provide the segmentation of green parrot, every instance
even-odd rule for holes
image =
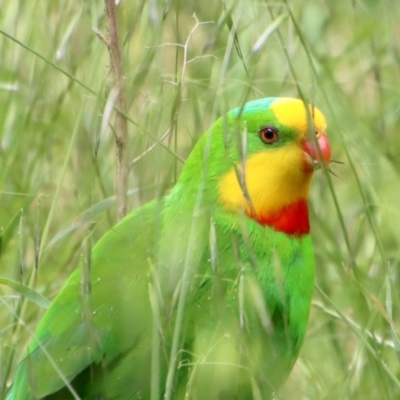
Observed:
[[[41,320],[26,355],[17,369],[9,400],[42,399],[197,399],[201,400],[268,399],[281,387],[291,370],[304,340],[313,290],[314,264],[308,210],[309,187],[314,172],[321,163],[330,163],[330,148],[326,133],[326,120],[316,107],[294,98],[265,98],[249,102],[218,119],[199,141],[187,159],[178,182],[167,196],[153,201],[132,212],[102,237],[92,250],[90,265],[82,265],[74,271]]]

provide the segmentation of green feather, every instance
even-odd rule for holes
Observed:
[[[39,398],[72,399],[71,388],[83,399],[161,399],[166,392],[173,399],[239,399],[266,398],[280,387],[287,377],[297,357],[305,335],[313,287],[314,267],[312,245],[309,235],[296,238],[263,226],[241,214],[228,212],[218,201],[218,179],[244,157],[241,137],[244,126],[247,133],[247,156],[266,150],[258,135],[259,127],[278,123],[269,108],[274,99],[263,99],[247,104],[242,110],[235,109],[216,122],[195,147],[187,161],[178,183],[168,196],[148,204],[131,213],[99,240],[92,252],[90,291],[82,285],[82,266],[73,273],[46,313],[39,325],[26,357],[19,366],[9,399],[20,400]],[[283,135],[279,147],[294,141],[294,131],[282,129]]]

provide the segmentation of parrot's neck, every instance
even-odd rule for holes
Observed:
[[[262,225],[264,226],[268,226],[278,231],[286,233],[286,234],[300,237],[310,232],[310,227],[308,209],[308,205],[306,200],[299,200],[291,204],[285,206],[281,209],[275,212],[255,215],[248,215]]]

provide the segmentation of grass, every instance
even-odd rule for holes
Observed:
[[[174,184],[184,160],[200,136],[220,114],[248,99],[270,96],[299,96],[299,92],[317,104],[327,116],[334,159],[345,163],[331,165],[337,177],[318,174],[312,188],[312,228],[317,264],[316,287],[308,334],[299,360],[281,395],[283,399],[400,399],[398,324],[400,300],[398,292],[400,251],[400,172],[399,97],[400,46],[397,22],[400,15],[400,5],[395,2],[361,1],[291,1],[275,2],[238,1],[234,2],[121,2],[118,12],[124,61],[128,116],[130,174],[128,210],[134,209]],[[77,264],[88,238],[95,241],[117,221],[114,197],[116,158],[107,105],[111,84],[107,49],[94,32],[93,27],[105,33],[103,2],[48,2],[4,1],[0,15],[0,224],[2,228],[0,270],[0,398],[4,395],[47,302],[40,297],[53,298]],[[14,287],[7,279],[23,283],[27,288]],[[20,292],[32,299],[22,303]]]

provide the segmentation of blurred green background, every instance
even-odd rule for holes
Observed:
[[[129,211],[171,188],[182,167],[182,162],[201,135],[220,114],[251,99],[272,96],[299,96],[299,90],[326,114],[333,159],[344,163],[330,166],[337,176],[317,174],[311,194],[312,228],[317,264],[315,296],[305,346],[290,378],[281,392],[281,399],[400,399],[399,331],[400,189],[400,1],[290,0],[281,2],[231,1],[121,1],[118,11],[124,62],[129,121]],[[94,30],[106,33],[103,1],[0,0],[0,231],[0,395],[2,399],[44,309],[34,301],[21,302],[21,288],[13,288],[7,279],[23,283],[51,301],[91,242],[95,241],[117,221],[114,198],[116,155],[107,102],[112,84],[107,49]]]

